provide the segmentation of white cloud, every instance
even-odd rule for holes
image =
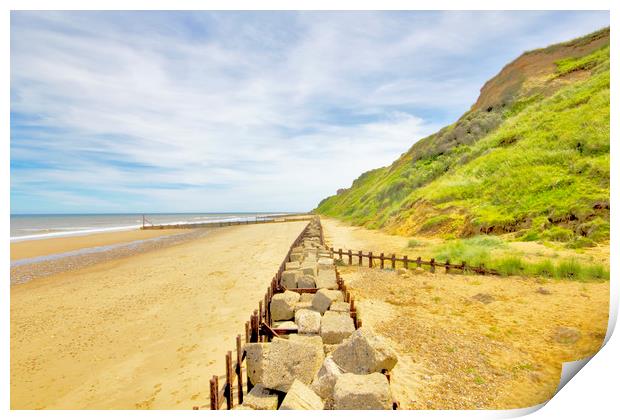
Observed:
[[[604,26],[605,14],[573,14],[562,22],[542,12],[515,15],[508,13],[338,13],[234,14],[13,12],[11,31],[12,111],[15,117],[12,136],[12,192],[19,197],[39,197],[52,211],[85,210],[95,202],[99,211],[137,211],[306,210],[365,171],[388,164],[418,140],[465,111],[474,100],[482,83],[522,49],[545,45],[554,28],[567,38]],[[514,41],[501,52],[492,36]],[[29,211],[27,201],[13,200],[14,211]],[[495,52],[491,60],[485,52],[485,47]],[[547,25],[531,30],[543,20]],[[526,31],[527,38],[513,40]]]

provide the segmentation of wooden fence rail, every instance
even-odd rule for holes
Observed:
[[[433,258],[427,261],[418,256],[416,259],[409,259],[407,255],[398,258],[395,254],[387,255],[382,252],[378,255],[374,254],[371,250],[366,253],[362,251],[343,250],[342,248],[335,250],[333,247],[329,250],[340,259],[344,264],[345,260],[348,265],[353,265],[353,256],[357,257],[357,264],[362,267],[364,258],[368,259],[368,268],[375,268],[375,264],[378,260],[379,268],[384,269],[387,263],[394,270],[398,262],[402,263],[403,267],[407,269],[414,263],[416,267],[429,266],[430,272],[434,273],[437,267],[443,267],[446,273],[453,271],[458,271],[462,273],[470,273],[496,275],[501,275],[497,270],[487,268],[482,264],[475,266],[470,265],[463,261],[459,264],[452,263],[448,260],[441,262],[437,261]]]

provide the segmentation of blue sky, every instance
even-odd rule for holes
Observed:
[[[11,213],[229,211],[300,211],[312,209],[323,198],[348,185],[364,171],[389,164],[417,140],[454,121],[474,103],[484,82],[524,51],[571,39],[609,25],[609,12],[112,12],[11,12]]]

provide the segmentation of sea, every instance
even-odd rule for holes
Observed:
[[[282,216],[291,213],[262,213],[168,213],[146,214],[137,213],[115,214],[15,214],[10,216],[10,238],[11,242],[69,236],[73,236],[104,232],[110,232],[137,229],[143,225],[143,216],[147,224],[163,225],[172,224],[214,223],[225,221],[254,221],[258,219]]]

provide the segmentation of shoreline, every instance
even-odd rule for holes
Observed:
[[[230,332],[243,330],[248,313],[254,309],[273,276],[273,272],[307,222],[291,223],[243,225],[208,230],[209,234],[178,244],[36,279],[10,287],[10,393],[12,409],[188,409],[209,401],[209,378],[224,371],[223,354],[235,344]]]

